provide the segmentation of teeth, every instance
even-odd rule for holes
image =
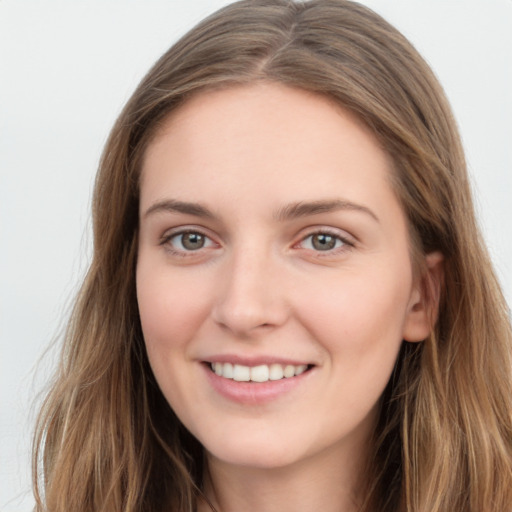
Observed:
[[[308,365],[284,365],[278,364],[262,365],[251,367],[236,364],[215,362],[217,363],[211,363],[211,369],[219,376],[241,382],[263,382],[279,380],[283,378],[289,378],[300,375],[307,370]]]
[[[286,365],[284,368],[284,377],[287,378],[293,377],[295,374],[295,367],[292,365]]]
[[[234,369],[232,364],[230,363],[223,363],[225,364],[220,363],[221,367],[222,367],[222,371],[221,375],[227,378],[234,378]]]
[[[233,367],[233,379],[236,381],[250,381],[250,367],[235,364]],[[218,363],[221,364],[223,363]],[[222,375],[223,377],[223,372]]]
[[[271,366],[270,364],[269,375],[269,379],[272,380],[279,380],[283,378],[284,377],[284,373],[282,365],[278,364],[272,364]]]
[[[295,373],[294,371],[295,376],[299,375],[305,372],[307,368],[307,365],[301,365],[296,367],[295,368]]]
[[[259,365],[261,366],[252,367],[250,370],[250,375],[251,381],[258,382],[265,382],[269,380],[269,367],[266,365]]]

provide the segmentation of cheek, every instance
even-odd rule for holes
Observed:
[[[302,322],[330,355],[331,363],[342,370],[345,375],[352,375],[356,381],[366,378],[372,371],[375,376],[382,375],[381,380],[386,381],[393,367],[402,339],[403,326],[407,314],[412,279],[408,273],[391,271],[387,266],[387,272],[376,269],[359,272],[346,273],[338,280],[332,279],[328,286],[321,287],[318,282],[310,291],[308,300],[304,300],[304,294],[296,295],[302,298],[297,310],[302,311]]]
[[[310,318],[312,322],[317,317],[319,325],[330,331],[335,331],[339,334],[348,333],[356,334],[375,329],[386,331],[400,329],[406,313],[409,295],[406,291],[406,287],[392,281],[387,277],[382,278],[367,276],[360,278],[356,276],[344,277],[339,286],[334,279],[328,290],[324,289],[310,290],[307,300],[303,301],[301,309],[305,311],[311,310]]]
[[[171,276],[167,269],[151,265],[144,266],[139,263],[137,271],[137,297],[143,334],[150,365],[157,382],[167,401],[181,418],[186,421],[189,408],[188,404],[197,402],[197,398],[194,394],[195,387],[193,377],[187,369],[192,358],[193,340],[199,330],[204,323],[208,309],[206,298],[207,294],[201,294],[201,301],[198,297],[197,287],[180,281],[178,276]]]
[[[141,264],[137,270],[137,297],[142,328],[148,353],[159,352],[161,356],[168,352],[185,349],[187,345],[203,322],[209,308],[207,301],[208,294],[204,293],[204,289],[198,294],[199,288],[189,281],[181,283],[179,277],[167,273],[161,269],[157,270]]]

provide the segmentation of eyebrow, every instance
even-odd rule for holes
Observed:
[[[329,213],[342,210],[356,211],[364,213],[368,215],[376,221],[380,221],[373,211],[365,206],[345,200],[337,199],[332,200],[322,200],[307,202],[298,202],[289,204],[277,210],[273,217],[279,222],[325,213]],[[186,214],[202,218],[214,219],[217,217],[207,207],[199,203],[182,201],[171,199],[167,199],[155,203],[145,211],[144,218],[154,213],[162,212],[179,213]]]
[[[161,212],[181,213],[203,218],[213,219],[215,216],[208,208],[198,203],[188,202],[171,199],[167,199],[158,202],[149,207],[144,214],[144,218],[154,213]]]
[[[308,202],[299,202],[284,206],[277,211],[275,218],[280,221],[288,220],[325,213],[329,213],[342,210],[348,210],[361,212],[367,214],[376,221],[379,222],[377,215],[371,210],[365,206],[345,200],[337,199],[331,200],[323,200]]]

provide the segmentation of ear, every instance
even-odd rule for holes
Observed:
[[[402,338],[406,341],[411,342],[419,342],[425,340],[432,330],[437,319],[441,292],[444,278],[444,256],[438,251],[427,254],[424,258],[424,262],[420,265],[420,272],[411,294],[411,298],[408,307],[407,315],[405,319]]]

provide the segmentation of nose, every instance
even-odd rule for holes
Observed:
[[[277,263],[271,256],[262,251],[247,249],[231,257],[231,261],[224,268],[218,293],[212,311],[213,320],[224,329],[229,331],[239,339],[246,339],[256,336],[260,333],[279,326],[285,323],[289,313],[286,298],[286,288],[284,284],[284,276]]]

